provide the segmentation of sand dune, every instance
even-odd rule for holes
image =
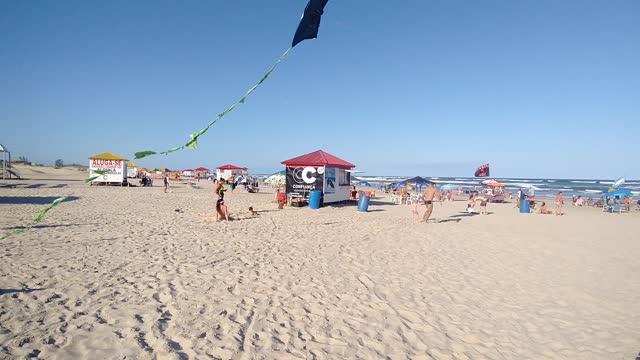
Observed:
[[[234,221],[218,223],[206,220],[213,212],[212,184],[200,181],[198,189],[177,183],[168,195],[159,188],[89,187],[77,181],[32,180],[14,189],[0,188],[0,227],[5,231],[29,222],[42,206],[37,200],[72,193],[78,197],[52,210],[40,225],[27,232],[7,238],[0,243],[0,354],[7,359],[29,356],[51,359],[85,358],[90,359],[351,359],[355,358],[430,359],[633,359],[638,354],[640,341],[640,245],[636,231],[640,213],[604,214],[592,209],[569,208],[567,216],[518,215],[512,204],[490,205],[488,216],[464,216],[465,202],[451,202],[435,208],[436,221],[425,225],[412,222],[409,207],[374,200],[369,213],[356,212],[356,207],[288,208],[278,211],[271,190],[252,195],[239,190],[226,196]],[[251,218],[249,205],[262,212]]]

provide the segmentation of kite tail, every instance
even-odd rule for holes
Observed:
[[[18,229],[14,231],[6,233],[5,235],[0,238],[1,241],[13,235],[25,232],[29,230],[44,218],[45,215],[48,211],[57,206],[72,195],[67,195],[56,199],[50,204],[39,212],[33,221],[33,223],[22,228],[23,229]]]
[[[166,155],[173,152],[183,150],[186,148],[197,149],[198,145],[198,138],[209,130],[209,128],[239,105],[245,103],[246,98],[258,88],[266,79],[270,77],[273,72],[280,62],[284,60],[292,49],[290,46],[271,67],[266,74],[237,101],[225,110],[217,115],[217,117],[213,120],[204,128],[190,135],[190,140],[185,143],[184,145],[172,148],[166,151],[158,152],[148,150],[137,152],[135,154],[135,159],[138,159],[153,155],[160,154]]]

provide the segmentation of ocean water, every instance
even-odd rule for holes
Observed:
[[[567,196],[580,195],[578,196],[598,198],[608,191],[615,180],[611,179],[596,180],[588,179],[561,179],[507,178],[441,177],[423,177],[431,180],[436,183],[436,186],[447,184],[462,186],[463,190],[472,190],[474,187],[478,189],[482,188],[481,182],[490,179],[494,179],[499,182],[505,184],[506,192],[511,191],[516,192],[520,189],[527,189],[524,191],[529,193],[533,192],[537,196],[553,196],[561,190]],[[391,176],[354,176],[353,183],[360,181],[366,181],[375,186],[385,183],[401,181],[409,177]],[[640,195],[640,180],[628,180],[618,189],[624,189],[629,190],[636,196]]]

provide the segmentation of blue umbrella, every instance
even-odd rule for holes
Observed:
[[[604,195],[606,197],[613,197],[617,196],[621,197],[626,196],[633,196],[632,192],[629,190],[620,189],[613,191],[609,192]]]

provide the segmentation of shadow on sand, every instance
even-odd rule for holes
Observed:
[[[14,293],[32,293],[30,292],[45,290],[46,288],[23,289],[6,289],[0,288],[0,296],[2,295]]]
[[[46,225],[42,224],[30,226],[20,226],[6,227],[2,229],[4,230],[17,230],[29,228],[35,229],[54,228],[60,228],[71,227],[89,225],[98,225],[98,223],[88,223],[84,224],[58,224]]]
[[[43,196],[36,196],[32,197],[22,196],[17,196],[15,197],[0,197],[0,204],[25,205],[46,205],[51,203],[59,197]],[[76,196],[71,196],[66,199],[62,202],[76,201],[80,198]]]

